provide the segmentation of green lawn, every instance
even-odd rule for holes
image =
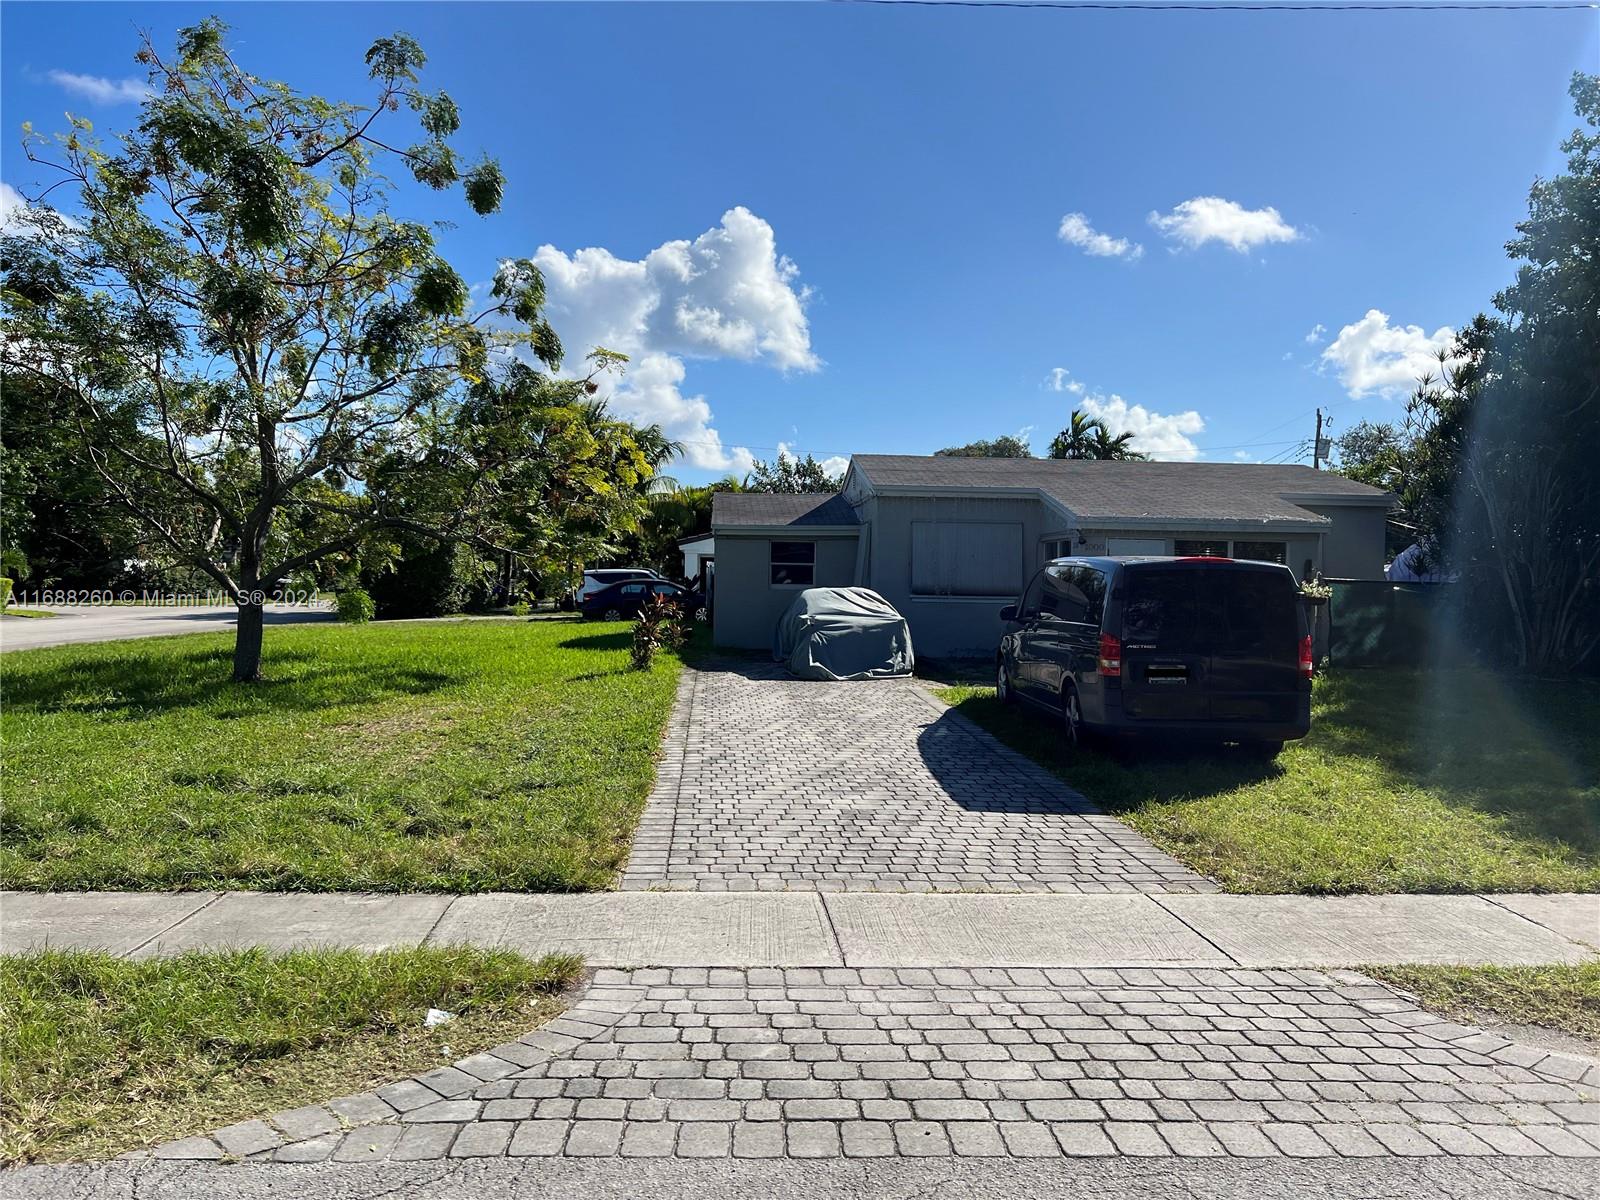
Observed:
[[[1054,725],[1041,716],[1002,709],[989,688],[952,687],[938,694],[1009,745],[1031,756],[1171,853],[1236,892],[1287,893],[1526,891],[1600,891],[1600,681],[1527,681],[1466,670],[1432,673],[1368,670],[1335,672],[1316,680],[1311,736],[1288,746],[1276,764],[1259,764],[1232,752],[1162,754],[1136,750],[1123,760],[1090,750],[1075,760],[1064,752]]]
[[[1600,1039],[1600,961],[1586,964],[1508,967],[1486,966],[1375,966],[1361,968],[1366,973],[1416,995],[1424,1006],[1470,1024],[1507,1022],[1556,1029],[1595,1041]]]
[[[0,817],[0,879],[8,886],[35,889],[260,888],[302,890],[579,890],[611,887],[651,783],[660,733],[674,694],[679,660],[664,654],[648,674],[628,669],[628,626],[547,619],[269,627],[262,684],[228,683],[231,635],[198,635],[17,652],[0,657],[5,709],[0,717],[6,805]]]
[[[383,951],[372,956],[353,951],[299,951],[278,955],[252,949],[131,963],[101,953],[50,951],[0,958],[0,1163],[105,1157],[281,1110],[357,1092],[460,1058],[524,1034],[565,1007],[560,992],[576,981],[581,964],[567,955],[530,960],[511,952],[450,947]],[[457,1020],[427,1030],[421,1025],[429,1006],[456,1013]]]

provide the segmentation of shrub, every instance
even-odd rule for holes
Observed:
[[[400,556],[382,567],[362,570],[360,583],[373,597],[382,618],[423,618],[444,616],[468,610],[493,607],[492,590],[493,566],[465,543],[442,543],[421,537],[400,539]]]
[[[365,623],[371,621],[375,613],[376,607],[372,597],[362,588],[352,588],[339,593],[337,601],[337,614],[341,621],[352,623]]]
[[[13,588],[13,580],[6,577],[0,577],[0,612],[9,607]]]
[[[510,605],[509,612],[515,617],[526,617],[532,614],[532,606],[527,600],[518,600]]]
[[[660,596],[654,596],[642,606],[634,626],[631,653],[632,667],[637,670],[648,670],[660,648],[679,649],[686,639],[687,633],[677,606]]]

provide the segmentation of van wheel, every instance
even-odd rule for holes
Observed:
[[[1248,756],[1259,761],[1268,762],[1275,760],[1283,749],[1284,745],[1283,741],[1264,741],[1258,742],[1246,743],[1243,748]]]
[[[998,700],[1002,703],[1007,705],[1015,703],[1016,697],[1005,661],[1002,657],[997,660],[996,677],[996,692]]]
[[[1063,731],[1069,750],[1076,751],[1083,749],[1086,743],[1087,735],[1084,727],[1078,695],[1075,688],[1069,684],[1063,690],[1061,703]]]

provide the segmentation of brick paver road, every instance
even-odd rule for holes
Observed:
[[[623,889],[1105,892],[1215,890],[1213,886],[1034,764],[940,704],[911,679],[836,684],[796,681],[775,665],[742,662],[684,672],[655,787],[637,833]]]
[[[403,1083],[157,1148],[159,1158],[370,1161],[511,1156],[766,1157],[1013,1156],[1600,1156],[1600,1066],[1444,1021],[1360,975],[1230,970],[695,970],[600,971],[583,1001],[565,1017],[517,1042]]]

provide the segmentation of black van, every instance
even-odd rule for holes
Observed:
[[[1092,732],[1118,736],[1159,735],[1237,743],[1269,757],[1309,731],[1312,651],[1305,607],[1291,570],[1278,564],[1217,558],[1087,557],[1053,560],[1031,580],[1019,602],[1001,609],[1006,628],[996,657],[996,686],[1002,701],[1024,700],[1059,715],[1074,746]]]

